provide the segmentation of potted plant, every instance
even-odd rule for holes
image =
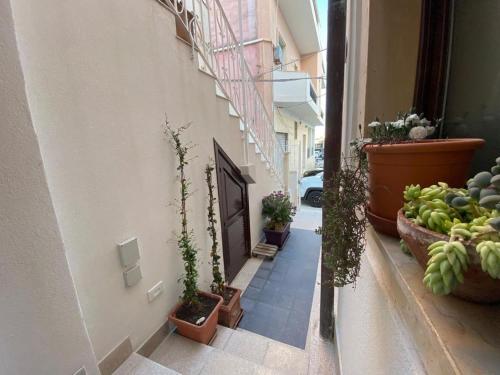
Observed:
[[[399,114],[396,121],[383,123],[377,120],[368,125],[370,141],[363,147],[368,159],[369,177],[369,204],[367,212],[368,219],[375,229],[392,236],[398,237],[396,225],[397,212],[403,204],[403,192],[406,186],[413,183],[428,186],[438,181],[446,182],[451,186],[463,186],[466,181],[474,151],[484,145],[484,139],[426,139],[436,133],[441,121],[436,121],[434,126],[425,118],[414,113]]]
[[[174,324],[181,335],[207,345],[215,334],[218,320],[218,313],[223,301],[222,297],[214,294],[198,291],[197,251],[192,230],[188,229],[188,224],[186,203],[189,196],[189,188],[190,184],[185,173],[185,167],[188,163],[186,156],[190,147],[183,145],[181,138],[182,132],[186,130],[187,126],[176,129],[171,128],[167,120],[165,130],[177,157],[180,186],[180,206],[179,210],[182,229],[178,239],[178,245],[181,252],[185,270],[183,278],[184,289],[180,301],[169,314],[168,319]]]
[[[230,287],[225,284],[223,276],[220,270],[220,256],[218,253],[218,246],[216,226],[217,221],[215,215],[215,205],[216,199],[214,195],[214,188],[212,175],[214,168],[211,164],[207,164],[205,171],[208,190],[208,219],[209,225],[207,229],[211,238],[212,244],[211,248],[212,270],[213,280],[210,286],[212,293],[219,295],[223,298],[223,303],[220,308],[218,322],[226,327],[235,328],[243,313],[241,308],[240,299],[242,291],[239,289]]]
[[[468,181],[468,189],[450,188],[445,182],[422,189],[417,185],[411,185],[406,188],[404,194],[405,204],[398,214],[398,229],[401,236],[422,267],[426,269],[423,282],[433,293],[439,295],[452,294],[470,301],[488,303],[500,302],[500,156],[491,172],[481,172]]]
[[[266,242],[269,244],[275,245],[281,248],[289,235],[290,231],[290,224],[296,211],[296,207],[291,202],[288,195],[283,193],[282,190],[271,194],[263,198],[262,202],[263,206],[262,210],[262,214],[267,221],[264,228],[264,232],[266,237]]]

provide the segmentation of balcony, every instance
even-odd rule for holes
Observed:
[[[290,116],[309,125],[314,126],[324,125],[324,121],[318,97],[312,86],[307,73],[301,72],[291,72],[275,71],[273,74],[273,98],[275,106]]]
[[[317,52],[321,49],[318,27],[318,18],[316,4],[316,0],[305,0],[301,1],[293,0],[280,0],[279,5],[281,11],[288,25],[293,25],[290,30],[299,50],[302,55]]]

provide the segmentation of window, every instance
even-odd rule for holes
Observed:
[[[308,136],[307,149],[307,157],[309,158],[313,155],[314,141],[314,129],[310,127],[308,127],[308,131],[307,138]]]
[[[278,142],[280,143],[283,149],[283,150],[288,151],[288,133],[278,132],[276,134]]]
[[[278,34],[278,44],[275,46],[274,51],[274,63],[277,65],[285,64],[286,54],[285,55],[286,44],[282,37]]]

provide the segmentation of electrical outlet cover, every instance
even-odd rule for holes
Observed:
[[[118,245],[118,249],[121,263],[123,268],[128,268],[136,264],[140,258],[139,250],[138,239],[134,237],[119,244]]]
[[[125,284],[127,287],[131,287],[137,284],[142,278],[141,270],[139,265],[137,265],[128,270],[124,272],[123,272]]]

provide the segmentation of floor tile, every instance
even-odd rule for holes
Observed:
[[[243,309],[245,314],[250,313],[252,312],[257,302],[254,300],[249,298],[243,297],[240,299],[240,303],[242,308]]]
[[[260,269],[256,272],[255,277],[264,278],[262,279],[267,279],[270,273],[270,271],[269,269],[259,268]]]
[[[266,283],[266,279],[260,278],[262,277],[255,277],[253,278],[250,283],[250,286],[260,289],[263,288]]]
[[[243,296],[244,297],[253,299],[257,299],[261,291],[262,290],[251,286],[248,286],[246,290],[244,291]]]
[[[320,237],[313,232],[307,230],[293,229],[293,234],[289,239],[282,250],[278,253],[273,262],[263,261],[242,298],[248,299],[241,304],[248,304],[248,310],[243,318],[240,326],[250,331],[299,347],[304,348],[307,337],[307,330],[314,291],[321,244]]]
[[[216,350],[212,354],[202,370],[200,375],[250,375],[254,374],[258,365],[222,351]]]
[[[262,364],[268,348],[268,344],[269,340],[263,337],[250,332],[242,331],[237,331],[229,339],[225,348],[224,351],[257,364]]]
[[[220,325],[218,325],[217,328],[217,333],[215,338],[213,341],[210,345],[215,348],[216,348],[223,350],[227,342],[234,332],[234,330]]]
[[[273,369],[279,369],[283,372],[292,375],[306,375],[308,372],[309,362],[309,358],[306,352],[289,346],[271,342],[269,345],[264,361],[264,366]]]
[[[150,359],[163,365],[184,375],[198,375],[206,362],[209,359],[214,348],[203,345],[183,337],[177,334],[173,334],[162,342],[156,350],[151,354]]]

